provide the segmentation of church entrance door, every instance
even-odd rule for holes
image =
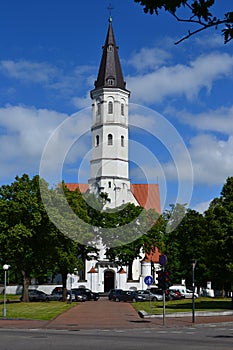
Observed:
[[[115,273],[113,271],[109,270],[108,270],[104,272],[104,292],[109,292],[111,288],[112,290],[114,287],[114,281]]]

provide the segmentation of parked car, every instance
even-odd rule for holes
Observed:
[[[28,290],[29,300],[30,302],[43,301],[49,301],[49,295],[43,292],[43,291],[31,289],[32,290]],[[23,298],[23,297],[22,295],[20,298],[21,302]]]
[[[123,302],[129,301],[131,302],[146,301],[146,300],[145,296],[140,295],[135,291],[123,291],[123,292],[117,295],[113,296],[113,300],[115,300],[116,302],[125,301]]]
[[[169,300],[177,300],[184,299],[184,296],[178,291],[180,290],[169,290],[165,291],[168,293]]]
[[[162,295],[157,293],[153,293],[149,290],[136,290],[137,294],[145,297],[147,301],[151,300],[152,301],[159,301],[163,300],[163,296]]]
[[[193,294],[193,292],[185,287],[186,286],[172,286],[168,288],[170,289],[168,290],[174,290],[179,291],[181,295],[185,298],[189,299],[192,298]],[[198,298],[198,294],[196,293],[194,293],[194,298]]]
[[[49,295],[48,296],[50,301],[62,301],[63,299],[63,295],[61,290],[61,292],[57,291],[51,291],[53,292]]]
[[[62,301],[63,299],[63,287],[55,287],[50,295],[49,294],[50,300],[55,300]],[[68,290],[67,289],[66,296],[67,301],[71,300],[70,299],[71,292]],[[75,297],[72,293],[72,301],[76,301]]]
[[[77,301],[78,302],[84,302],[88,300],[88,298],[86,294],[84,293],[83,292],[83,291],[78,288],[76,289],[72,289],[72,294],[73,300]]]
[[[150,289],[151,293],[158,295],[162,296],[161,297],[160,301],[161,300],[163,300],[163,290],[159,288],[155,287],[151,287]],[[170,299],[168,291],[165,290],[165,300],[167,301],[171,300]]]
[[[92,300],[97,301],[99,298],[99,293],[91,291],[90,289],[86,288],[73,288],[72,291],[72,293],[78,292],[80,296],[81,295],[87,296],[86,297],[86,299],[87,301]]]
[[[111,300],[115,300],[115,297],[123,293],[123,290],[121,289],[111,289],[108,294],[108,299]]]

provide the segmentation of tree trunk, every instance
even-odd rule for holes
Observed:
[[[66,286],[67,276],[67,271],[66,273],[62,273],[62,278],[63,294],[63,301],[66,301],[67,299],[67,290]]]
[[[23,294],[22,301],[25,302],[29,302],[29,298],[28,291],[31,281],[30,275],[29,275],[26,271],[22,270],[23,282]]]

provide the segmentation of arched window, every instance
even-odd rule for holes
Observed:
[[[96,147],[99,146],[99,135],[96,135],[96,140],[95,145]]]
[[[100,115],[101,111],[101,104],[99,103],[97,103],[97,115]]]
[[[125,104],[121,103],[121,115],[124,116],[124,105]]]
[[[113,86],[114,84],[114,79],[110,78],[108,80],[107,78],[107,83],[109,86]]]
[[[124,147],[124,136],[121,136],[121,146]]]
[[[111,188],[111,181],[108,182],[108,187]]]
[[[113,143],[113,138],[112,134],[108,134],[108,145],[112,145]]]
[[[108,114],[113,114],[113,102],[111,101],[109,101],[108,106]]]
[[[110,43],[107,48],[107,49],[109,52],[113,51],[113,47]]]

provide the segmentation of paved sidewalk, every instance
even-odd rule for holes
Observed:
[[[35,329],[39,328],[45,329],[68,330],[93,329],[113,329],[154,328],[163,327],[163,319],[160,317],[146,318],[140,318],[138,314],[130,303],[118,302],[111,302],[106,298],[100,298],[100,301],[88,301],[84,303],[81,303],[65,312],[54,319],[50,321],[42,321],[13,319],[0,319],[0,328],[8,328]],[[226,322],[233,322],[233,315],[226,316],[195,316],[195,325],[200,324]],[[182,317],[166,317],[165,322],[165,326],[180,327],[189,326],[193,326],[192,321],[192,317],[188,316]]]

